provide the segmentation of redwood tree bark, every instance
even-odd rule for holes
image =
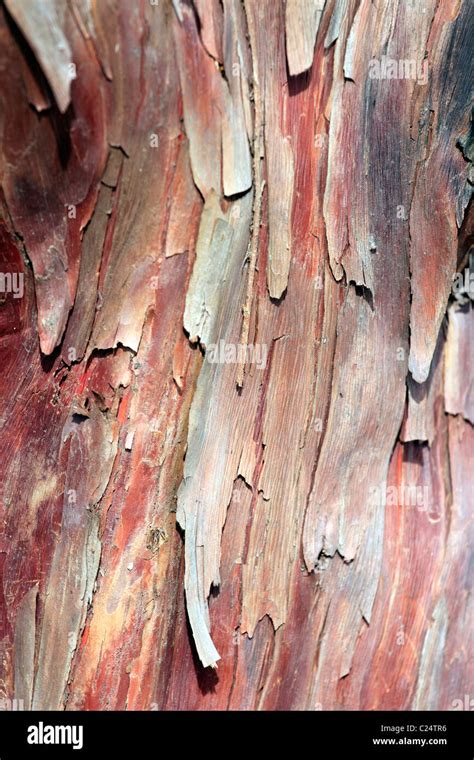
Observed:
[[[36,709],[243,710],[463,709],[472,684],[472,592],[469,574],[474,487],[473,282],[470,278],[472,156],[471,51],[474,18],[469,0],[94,0],[5,0],[0,6],[1,449],[0,566],[0,697]]]

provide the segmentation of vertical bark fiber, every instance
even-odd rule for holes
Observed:
[[[0,698],[23,699],[26,709],[453,709],[472,686],[472,581],[468,573],[473,542],[474,462],[473,315],[474,273],[470,282],[472,156],[471,65],[474,17],[470,0],[95,0],[5,0],[0,5],[0,242],[2,297],[0,308],[1,393],[0,581]]]

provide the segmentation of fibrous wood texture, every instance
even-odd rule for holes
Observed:
[[[452,709],[472,687],[472,580],[469,576],[474,488],[473,292],[470,275],[472,158],[471,67],[474,16],[470,0],[114,0],[5,0],[0,7],[0,180],[1,330],[0,695],[23,700],[26,709]]]

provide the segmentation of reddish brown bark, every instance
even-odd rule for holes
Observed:
[[[465,272],[473,233],[470,209],[472,142],[470,103],[472,15],[468,1],[272,0],[82,2],[5,0],[0,9],[0,270],[24,277],[22,298],[6,287],[0,312],[2,464],[0,531],[0,693],[5,699],[22,699],[27,709],[454,709],[472,685],[472,597],[468,572],[472,539],[473,469],[472,292],[453,287],[455,272]],[[247,343],[262,350],[249,361],[213,362],[214,345],[235,349]],[[393,61],[395,76],[373,75],[383,58]]]

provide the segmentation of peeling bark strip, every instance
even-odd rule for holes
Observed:
[[[285,11],[286,50],[289,73],[293,76],[298,75],[310,68],[313,61],[314,47],[323,9],[325,4],[325,0],[287,0]]]
[[[249,336],[251,311],[254,295],[254,287],[255,271],[257,266],[262,204],[262,198],[264,187],[264,180],[262,179],[263,141],[264,120],[262,99],[258,77],[255,75],[253,83],[253,95],[255,107],[255,121],[253,143],[253,175],[255,191],[252,221],[252,228],[250,246],[250,254],[248,270],[248,276],[245,300],[242,310],[243,319],[240,340],[240,346],[247,347]],[[239,389],[243,385],[245,365],[241,362],[238,369],[236,382]],[[253,70],[256,71],[256,57],[253,52]]]
[[[453,709],[473,685],[465,633],[473,617],[471,581],[474,474],[473,312],[469,270],[472,260],[472,11],[469,0],[383,0],[199,0],[5,1],[0,7],[0,450],[0,699],[21,699],[27,709]]]
[[[64,7],[53,0],[45,0],[40,7],[35,0],[6,0],[5,4],[9,12],[20,28],[26,40],[33,50],[44,74],[48,81],[60,111],[64,113],[71,102],[70,91],[71,82],[76,78],[76,69],[72,57],[69,42],[63,31],[64,15]]]

